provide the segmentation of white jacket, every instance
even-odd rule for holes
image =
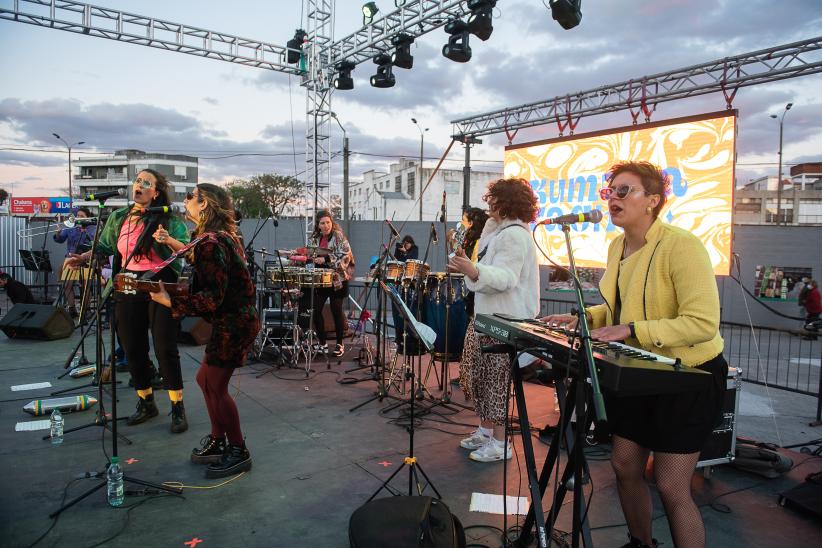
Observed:
[[[520,318],[534,318],[538,315],[540,302],[539,271],[535,247],[528,224],[518,220],[504,220],[498,223],[494,219],[488,218],[477,246],[481,254],[487,245],[487,252],[478,263],[479,277],[475,283],[466,276],[465,282],[468,289],[475,292],[475,313],[482,314],[504,313]],[[501,230],[514,223],[521,226]]]

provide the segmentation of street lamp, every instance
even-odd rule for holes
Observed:
[[[781,224],[783,220],[782,215],[781,201],[782,193],[782,176],[783,154],[783,128],[784,118],[788,110],[790,110],[794,103],[787,103],[781,117],[780,116],[773,114],[769,116],[774,119],[779,118],[779,150],[778,154],[779,158],[777,191],[777,225]]]
[[[71,157],[71,151],[73,146],[81,145],[85,143],[84,141],[80,141],[70,145],[66,140],[62,138],[57,133],[52,133],[53,136],[64,143],[68,150],[68,175],[69,187],[70,209],[74,208],[73,207],[73,201],[72,180]]]
[[[346,131],[335,112],[332,111],[328,114],[337,122],[343,133],[343,221],[349,221],[349,165],[349,142]],[[349,229],[346,225],[346,231]]]
[[[419,173],[419,179],[417,182],[420,192],[419,193],[419,202],[420,206],[419,215],[419,220],[423,221],[423,186],[422,179],[423,175],[422,168],[424,149],[424,133],[430,130],[427,128],[423,129],[416,119],[412,117],[411,120],[419,130],[420,134],[420,150]]]

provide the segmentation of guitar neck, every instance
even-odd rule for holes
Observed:
[[[141,280],[128,276],[118,274],[115,278],[114,288],[119,292],[125,293],[148,292],[155,292],[160,291],[161,287],[159,282],[148,280]],[[188,293],[189,288],[187,283],[164,283],[163,286],[168,293],[173,296],[183,295]]]

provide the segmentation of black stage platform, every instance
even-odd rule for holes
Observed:
[[[249,365],[234,376],[232,386],[254,463],[252,471],[227,483],[203,478],[203,468],[188,462],[189,452],[209,430],[203,399],[193,379],[203,347],[181,347],[189,431],[178,435],[169,434],[169,404],[165,392],[156,393],[161,415],[140,426],[119,428],[134,444],[120,443],[120,455],[128,474],[153,482],[179,482],[185,485],[183,496],[129,495],[122,509],[108,507],[103,489],[66,511],[38,546],[188,546],[200,548],[234,546],[347,547],[348,518],[401,462],[408,449],[408,433],[394,422],[403,410],[381,413],[391,402],[372,402],[351,413],[347,410],[370,397],[376,383],[339,384],[356,351],[350,348],[342,364],[315,361],[310,378],[305,380],[302,370],[285,370],[255,378],[264,364]],[[69,434],[61,447],[40,439],[44,432],[15,432],[15,424],[34,420],[22,411],[24,403],[58,389],[86,383],[88,379],[56,379],[74,338],[51,342],[11,341],[0,335],[0,468],[3,477],[0,492],[0,545],[29,546],[53,524],[47,516],[60,505],[66,486],[69,499],[93,486],[94,479],[75,479],[104,469],[111,443],[100,427]],[[802,481],[807,474],[822,469],[822,459],[791,452],[797,467],[782,479],[768,480],[724,466],[715,469],[709,481],[696,472],[692,485],[707,526],[709,546],[802,546],[822,543],[822,526],[809,517],[778,505],[778,493]],[[440,408],[426,416],[416,433],[416,456],[452,511],[467,525],[471,546],[499,546],[498,533],[478,526],[502,527],[502,515],[469,511],[472,493],[501,494],[503,465],[473,463],[457,443],[477,423],[470,410],[454,414]],[[593,491],[590,516],[595,546],[622,546],[626,532],[605,447],[590,448],[591,481],[585,492]],[[530,383],[526,387],[531,422],[538,427],[554,420],[552,391]],[[519,440],[516,457],[509,463],[509,495],[527,495]],[[664,545],[673,546],[659,500],[654,492],[656,516],[653,533]],[[127,387],[128,375],[123,373],[119,409],[123,415],[132,413],[137,396]],[[94,409],[66,415],[66,428],[93,421]],[[9,386],[49,381],[55,388],[13,393]],[[756,432],[745,432],[745,424],[770,423],[761,416],[741,419],[739,434],[757,438]],[[394,479],[396,489],[408,489],[407,472]],[[564,508],[559,528],[569,529],[570,506]],[[778,420],[807,424],[806,417],[792,415]],[[547,446],[536,442],[538,464],[543,460]],[[794,404],[798,395],[780,394]],[[808,428],[806,439],[820,436]],[[463,401],[457,389],[454,400]]]

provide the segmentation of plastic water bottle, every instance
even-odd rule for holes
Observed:
[[[64,425],[64,420],[60,412],[59,408],[55,408],[50,415],[50,431],[51,443],[54,445],[59,445],[63,443]]]
[[[108,503],[114,507],[118,507],[122,505],[124,500],[124,490],[123,471],[119,464],[119,458],[115,456],[111,458],[111,463],[106,473],[107,479],[107,493]]]
[[[71,369],[73,369],[79,367],[80,363],[80,356],[75,355],[72,360],[71,363]]]

